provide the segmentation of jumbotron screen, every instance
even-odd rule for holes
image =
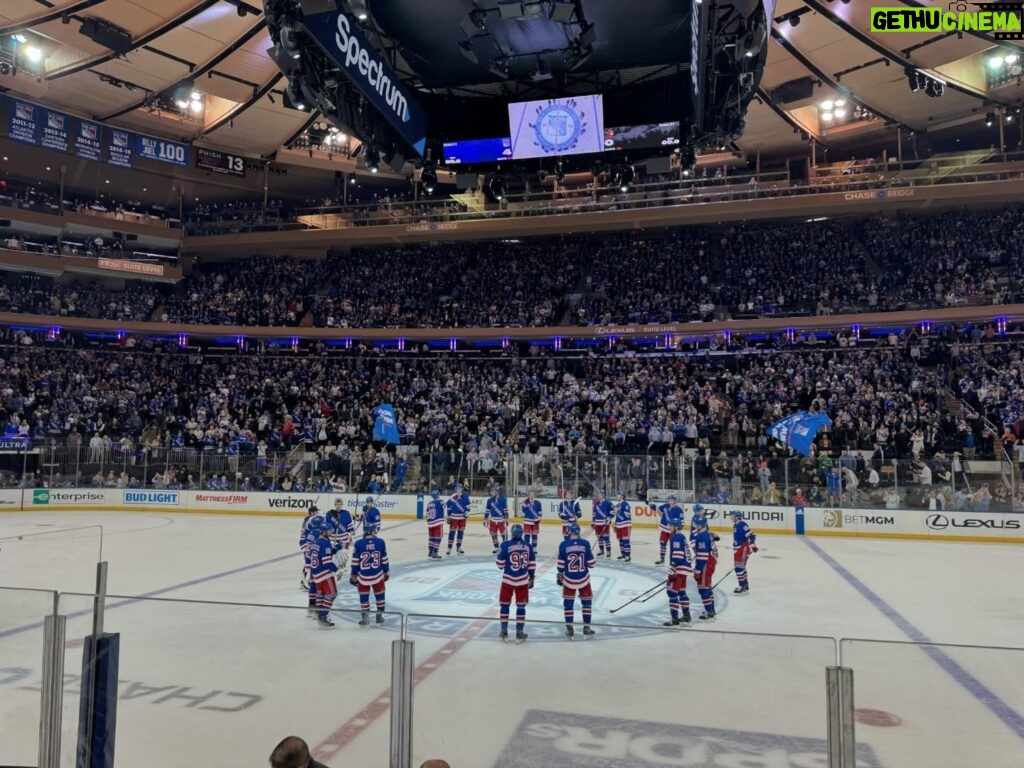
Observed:
[[[513,159],[541,158],[577,154],[597,153],[604,150],[603,99],[601,95],[589,95],[554,99],[512,103],[508,105]]]
[[[672,149],[680,145],[680,121],[671,122],[606,128],[604,134],[604,149],[614,151],[625,151],[643,149],[655,149],[662,147]]]

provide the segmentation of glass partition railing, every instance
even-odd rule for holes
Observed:
[[[842,665],[853,669],[857,742],[869,745],[884,766],[928,766],[932,768],[962,768],[969,765],[990,768],[1018,768],[1024,764],[1024,649],[889,642],[845,639],[840,642]]]
[[[42,590],[0,588],[0,765],[21,766],[37,765],[40,729],[42,665],[44,642],[43,618],[53,613],[56,602],[56,593]],[[9,549],[5,542],[0,542],[0,564],[6,561]]]
[[[533,589],[523,645],[502,643],[497,619],[460,619],[450,616],[409,615],[410,638],[416,642],[417,680],[413,718],[413,766],[429,759],[444,759],[453,765],[590,767],[594,766],[825,765],[827,760],[825,668],[836,663],[836,641],[827,638],[737,634],[717,630],[714,625],[664,630],[660,622],[669,616],[663,593],[619,621],[606,610],[624,595],[602,595],[602,586],[595,582],[595,636],[585,640],[577,623],[575,640],[565,639],[560,590]]]
[[[391,627],[400,627],[402,617],[388,613],[383,631],[357,627],[358,613],[342,608],[334,612],[335,629],[325,631],[307,616],[307,608],[114,597],[106,600],[104,631],[119,634],[120,653],[117,704],[116,756],[118,765],[168,768],[199,764],[207,768],[267,765],[270,752],[285,735],[301,735],[323,755],[328,746],[342,764],[381,768],[388,765],[389,734],[387,713],[391,682]],[[68,621],[65,663],[66,680],[63,703],[62,766],[74,767],[81,696],[82,640],[92,632],[90,616]],[[60,610],[70,616],[92,607],[91,595],[61,594]]]

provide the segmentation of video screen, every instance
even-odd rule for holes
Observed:
[[[622,151],[668,147],[673,148],[680,145],[680,125],[679,121],[662,123],[608,128],[604,131],[604,150],[609,151]]]
[[[597,153],[604,150],[603,101],[601,94],[561,98],[508,104],[513,159],[543,158],[563,155]]]
[[[443,146],[444,162],[448,164],[461,164],[495,162],[512,158],[511,138],[498,138],[475,139],[451,142],[445,142]]]

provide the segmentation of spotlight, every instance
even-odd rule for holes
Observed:
[[[25,44],[27,41],[27,37],[23,34],[17,33],[12,35],[13,39],[19,44]]]
[[[1003,65],[1004,61],[1003,57],[999,56],[993,56],[988,59],[987,63],[990,69],[998,69]]]
[[[906,68],[906,74],[908,81],[908,86],[912,92],[917,92],[921,86],[919,75],[917,71],[911,68]]]
[[[1012,65],[1018,62],[1020,57],[1016,54],[1009,54],[1004,58],[1004,62],[1008,65]]]
[[[834,102],[830,100],[827,100],[821,103],[821,109],[827,112],[831,111],[835,106]]]
[[[424,189],[428,194],[432,194],[434,192],[437,182],[437,176],[436,169],[432,166],[425,166],[421,174],[421,181]]]
[[[194,101],[200,100],[202,96],[201,92],[196,91],[192,91],[190,94],[190,99]]]
[[[1012,113],[1008,113],[1005,115],[1005,119],[1006,123],[1012,123],[1014,118]]]
[[[931,78],[926,78],[925,91],[928,96],[933,98],[937,98],[942,96],[944,92],[944,85],[940,82]]]
[[[492,197],[497,201],[501,201],[507,195],[507,184],[504,176],[501,173],[493,175],[488,183],[488,190]]]
[[[834,116],[832,112],[827,111],[823,112],[821,116],[823,121],[827,122],[831,122],[833,120]]]
[[[240,4],[236,6],[236,10],[238,17],[243,18],[247,16],[248,11],[245,5]]]
[[[190,108],[193,113],[200,113],[204,107],[200,101],[196,100],[190,103]]]
[[[188,108],[189,104],[189,101],[184,99],[179,98],[175,100],[175,104],[178,108],[183,110]]]
[[[837,107],[834,111],[834,115],[836,119],[841,119],[845,118],[847,113],[845,108]]]
[[[43,52],[37,47],[33,45],[29,45],[25,47],[25,55],[28,60],[33,63],[37,63],[43,59]]]
[[[635,179],[635,170],[633,166],[629,165],[621,165],[614,168],[612,176],[612,184],[622,192],[628,192]]]
[[[789,23],[791,27],[795,27],[799,26],[801,20],[799,16],[794,15],[789,17]]]
[[[360,21],[366,21],[368,18],[368,9],[366,0],[349,0],[348,5],[351,12]]]
[[[366,164],[371,173],[378,174],[380,167],[380,154],[379,150],[369,145],[366,150]]]
[[[995,119],[995,115],[993,111],[988,111],[985,116],[985,123],[987,127],[991,127],[994,123]]]

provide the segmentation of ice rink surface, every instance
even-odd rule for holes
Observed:
[[[726,768],[814,768],[826,766],[825,668],[838,662],[853,669],[862,766],[951,768],[1024,766],[1024,652],[1006,648],[1024,645],[1023,552],[1020,546],[764,535],[750,563],[751,594],[734,597],[732,574],[718,587],[719,616],[713,624],[673,631],[660,627],[668,615],[665,594],[609,612],[661,581],[656,530],[635,530],[633,563],[602,559],[593,573],[595,639],[563,639],[561,592],[553,582],[559,528],[545,525],[540,535],[537,586],[531,594],[526,644],[506,645],[497,640],[497,570],[482,526],[470,524],[465,556],[428,562],[423,521],[399,521],[384,524],[393,573],[387,585],[388,610],[406,614],[415,651],[414,763],[442,756],[456,768],[720,766]],[[101,557],[110,563],[106,630],[122,635],[116,764],[155,768],[260,766],[281,736],[303,735],[328,766],[387,766],[391,641],[399,637],[401,618],[396,612],[383,628],[358,628],[354,589],[342,582],[336,630],[321,630],[305,616],[297,519],[140,513],[11,513],[0,516],[0,587],[63,591],[60,610],[68,616],[63,721],[63,765],[73,766],[82,639],[88,632],[95,563]],[[54,601],[51,593],[4,589],[0,591],[0,764],[34,765],[37,744],[42,619]],[[724,535],[716,581],[732,567]],[[696,591],[691,589],[694,616],[700,612]]]

